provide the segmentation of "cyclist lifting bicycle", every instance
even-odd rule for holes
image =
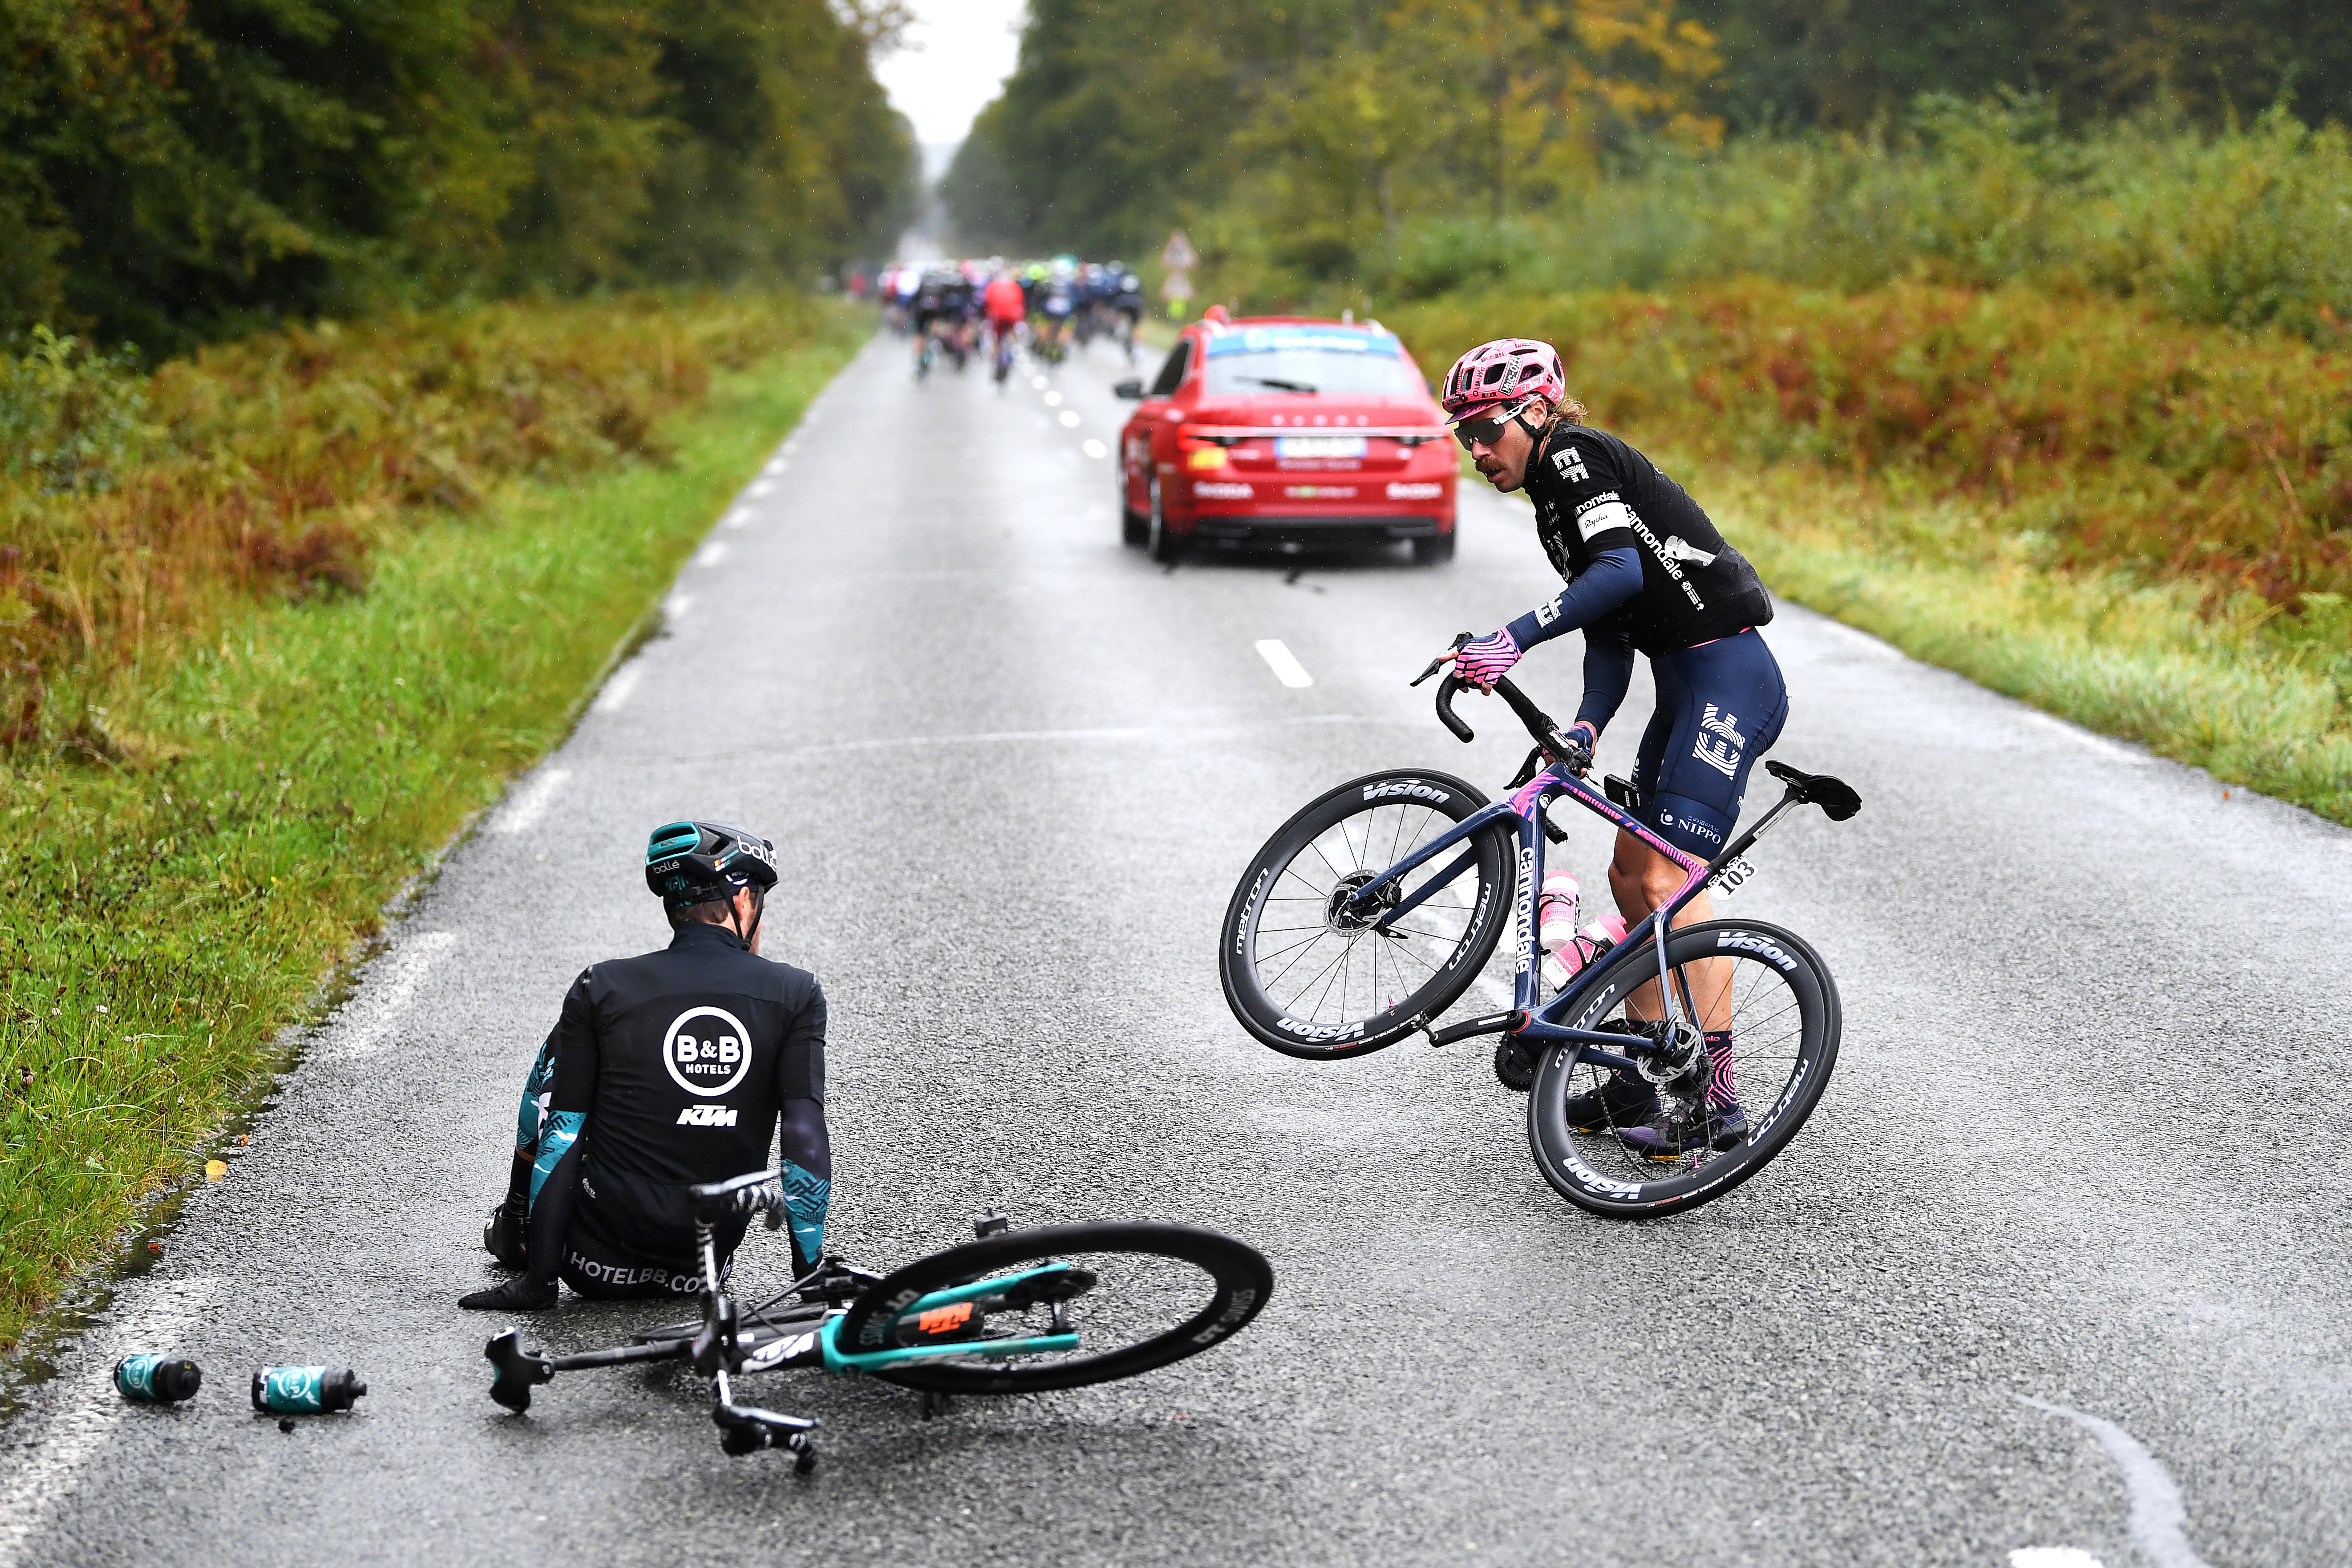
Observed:
[[[1584,695],[1567,735],[1590,753],[1627,694],[1636,651],[1650,658],[1658,700],[1634,763],[1633,816],[1702,862],[1722,851],[1735,826],[1750,769],[1779,736],[1789,712],[1785,683],[1758,628],[1771,620],[1772,604],[1758,575],[1683,489],[1625,441],[1584,424],[1587,411],[1568,395],[1559,358],[1548,343],[1501,338],[1466,353],[1446,374],[1441,402],[1481,474],[1499,492],[1523,489],[1536,504],[1538,539],[1568,585],[1545,605],[1449,654],[1462,680],[1489,691],[1530,647],[1574,630],[1585,631]],[[1625,1141],[1672,1153],[1702,1141],[1721,1144],[1745,1134],[1746,1119],[1732,1087],[1732,1040],[1721,1016],[1723,973],[1704,973],[1696,998],[1713,1066],[1704,1127],[1675,1118],[1627,1128]],[[1687,870],[1630,833],[1619,833],[1608,874],[1612,896],[1629,925],[1659,909],[1683,889]],[[1658,1109],[1650,1084],[1622,1072],[1569,1110],[1572,1123],[1626,1125]],[[1678,911],[1676,927],[1713,918],[1704,892]],[[1657,1016],[1654,994],[1631,1002],[1633,1016]]]
[[[468,1310],[537,1310],[555,1303],[559,1278],[583,1297],[690,1297],[705,1290],[703,1254],[689,1188],[767,1166],[771,1143],[782,1134],[782,1182],[796,1276],[807,1273],[821,1255],[832,1165],[823,1110],[825,1001],[810,973],[759,957],[764,897],[776,881],[772,843],[734,826],[686,820],[655,829],[646,855],[646,882],[662,900],[674,933],[667,950],[590,966],[566,993],[560,1019],[540,1051],[523,1089],[508,1194],[485,1228],[485,1247],[518,1278],[460,1299]],[[713,1237],[722,1277],[746,1227],[738,1215]]]

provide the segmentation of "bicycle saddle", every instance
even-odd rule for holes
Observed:
[[[1844,821],[1854,816],[1862,806],[1859,795],[1852,787],[1833,776],[1810,774],[1777,761],[1766,760],[1766,770],[1787,785],[1791,797],[1801,803],[1818,805],[1832,821]]]

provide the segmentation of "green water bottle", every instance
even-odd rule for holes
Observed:
[[[199,1390],[202,1375],[200,1367],[191,1360],[169,1358],[159,1354],[133,1352],[121,1358],[113,1367],[112,1379],[121,1395],[133,1402],[152,1404],[174,1404],[193,1397]]]
[[[282,1415],[333,1412],[350,1409],[356,1398],[367,1393],[366,1385],[350,1368],[339,1372],[324,1366],[264,1366],[254,1373],[250,1393],[255,1410]]]

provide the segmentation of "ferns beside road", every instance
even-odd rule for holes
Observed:
[[[663,460],[657,422],[704,395],[714,373],[740,368],[807,339],[821,317],[795,297],[725,296],[672,302],[648,296],[569,306],[505,306],[430,316],[391,316],[361,326],[320,325],[207,349],[148,375],[45,334],[31,352],[0,366],[0,744],[64,744],[111,758],[140,749],[128,717],[99,721],[84,701],[126,714],[117,685],[166,667],[182,642],[257,592],[283,598],[332,597],[364,586],[373,550],[442,512],[476,512],[505,480],[572,477],[630,461]]]

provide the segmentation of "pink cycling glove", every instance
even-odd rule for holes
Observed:
[[[1491,690],[1496,681],[1507,673],[1520,658],[1522,650],[1508,629],[1505,628],[1488,636],[1463,645],[1455,656],[1456,672],[1460,679],[1484,690]]]

